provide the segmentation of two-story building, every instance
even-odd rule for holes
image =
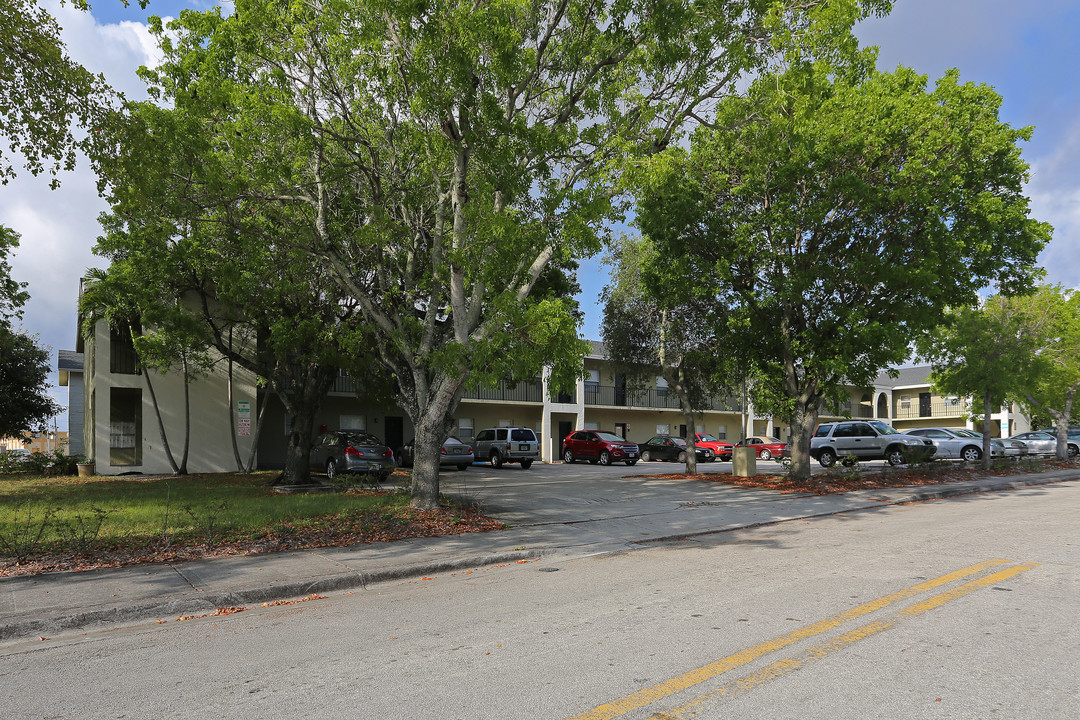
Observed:
[[[179,372],[140,371],[128,333],[118,333],[99,321],[91,338],[80,339],[76,352],[60,351],[61,381],[68,384],[72,436],[80,436],[84,454],[93,457],[99,474],[171,472],[161,439],[161,427],[178,459],[190,423],[188,470],[195,472],[235,471],[237,453],[245,459],[253,444],[259,415],[263,426],[258,434],[257,467],[282,468],[291,421],[278,400],[249,373],[233,367],[231,383],[224,362],[185,384]],[[688,428],[676,397],[659,377],[649,388],[630,387],[622,376],[613,373],[602,343],[594,342],[584,361],[584,377],[570,393],[553,392],[546,372],[529,381],[468,389],[455,414],[457,436],[468,442],[480,428],[499,426],[527,426],[535,429],[542,442],[542,461],[558,461],[560,440],[577,429],[605,430],[641,443],[658,434],[685,435],[703,431],[732,442],[747,435],[774,435],[787,442],[790,428],[739,398],[715,398],[695,416],[694,428]],[[870,388],[851,387],[847,402],[821,419],[879,418],[901,429],[930,426],[971,427],[967,399],[936,396],[929,383],[929,367],[900,369],[896,379],[883,373]],[[408,416],[396,405],[374,406],[359,402],[354,379],[342,374],[335,382],[317,416],[316,429],[363,429],[379,436],[395,449],[414,436]],[[995,415],[996,437],[1028,429],[1024,417],[1004,410]],[[189,418],[185,413],[185,391],[190,408]]]

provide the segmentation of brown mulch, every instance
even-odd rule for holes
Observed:
[[[121,567],[150,563],[175,563],[211,557],[241,556],[315,548],[342,547],[415,538],[461,534],[504,529],[506,525],[471,508],[444,507],[427,512],[405,507],[396,511],[359,514],[344,513],[283,524],[257,537],[224,537],[214,543],[188,538],[173,538],[168,544],[158,537],[152,540],[138,539],[106,546],[101,543],[85,554],[71,552],[36,555],[22,564],[0,562],[0,577]]]
[[[1032,467],[1011,463],[996,464],[989,469],[971,467],[950,463],[920,468],[899,467],[849,468],[834,469],[826,473],[813,475],[809,482],[798,482],[785,475],[759,475],[752,477],[740,477],[728,473],[662,474],[645,476],[663,479],[692,479],[781,492],[822,495],[843,493],[853,491],[943,484],[968,481],[987,476],[1006,476],[1033,472]],[[1077,462],[1049,460],[1042,469],[1078,468]]]

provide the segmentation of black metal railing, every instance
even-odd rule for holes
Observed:
[[[918,402],[912,402],[908,408],[897,406],[894,417],[898,419],[932,418],[934,417],[951,418],[963,417],[971,413],[967,403],[963,401],[948,401],[938,399],[931,401],[929,408]]]
[[[464,393],[463,398],[468,399],[533,403],[543,403],[542,385],[537,381],[524,382],[515,383],[500,382],[498,386],[491,388],[478,387],[469,389]]]
[[[672,390],[656,388],[639,390],[633,390],[612,386],[603,386],[587,384],[585,387],[584,404],[588,406],[601,406],[658,409],[681,409],[678,397]],[[740,406],[738,400],[730,398],[711,398],[701,410],[740,412]]]

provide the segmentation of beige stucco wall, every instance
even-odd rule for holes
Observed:
[[[99,474],[112,475],[129,472],[153,474],[172,473],[172,468],[167,459],[152,398],[143,375],[111,373],[110,366],[111,345],[108,325],[100,321],[95,328],[93,341],[86,344],[87,355],[93,354],[92,364],[88,368],[87,394],[94,399],[87,406],[87,415],[94,417],[88,431],[92,438],[96,470]],[[221,472],[237,470],[229,435],[233,430],[229,422],[227,365],[221,361],[209,373],[198,376],[188,384],[190,395],[190,435],[187,466],[189,472]],[[111,390],[114,386],[141,390],[141,462],[137,465],[111,465],[110,460],[110,417],[112,409]],[[182,459],[185,438],[184,380],[181,372],[162,373],[149,371],[168,442],[177,463]],[[234,366],[233,375],[234,405],[244,400],[250,404],[252,426],[258,411],[253,374]],[[242,458],[246,460],[253,438],[253,434],[248,436],[237,436],[237,444]],[[234,406],[232,424],[237,425],[237,410]]]

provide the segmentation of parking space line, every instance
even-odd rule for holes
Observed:
[[[570,720],[609,720],[713,678],[795,643],[820,634],[855,619],[930,590],[1008,562],[1002,559],[991,559],[923,582],[863,604],[804,627],[638,691],[632,694],[567,719]]]

